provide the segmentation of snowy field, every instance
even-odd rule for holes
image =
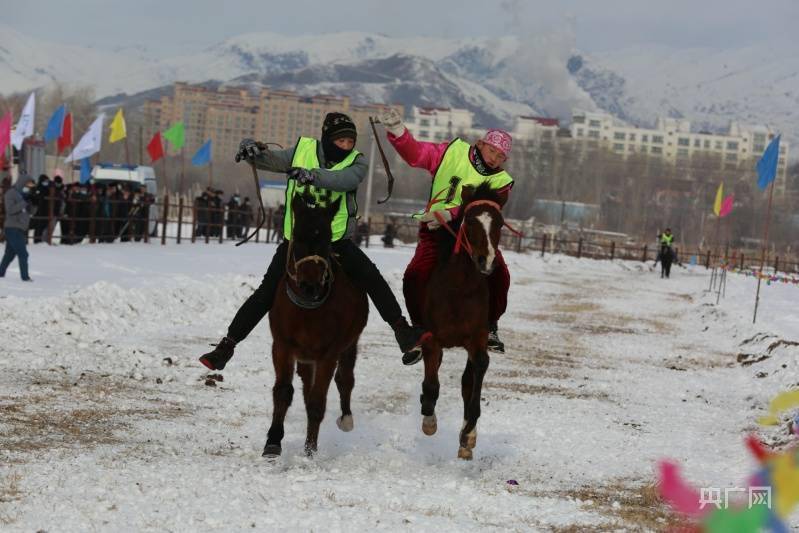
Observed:
[[[745,433],[756,429],[768,443],[779,445],[787,439],[784,427],[758,431],[756,421],[776,394],[799,383],[799,348],[783,344],[767,350],[777,339],[797,340],[799,287],[765,286],[758,325],[750,324],[755,280],[730,274],[725,299],[704,293],[710,277],[705,269],[674,268],[672,280],[664,280],[642,263],[581,260],[568,257],[506,254],[512,275],[509,309],[499,328],[509,353],[493,356],[487,376],[475,459],[469,463],[455,458],[462,413],[459,382],[466,355],[458,350],[444,353],[438,434],[427,438],[420,430],[419,398],[423,366],[403,367],[392,334],[373,309],[361,342],[353,396],[354,432],[337,430],[338,392],[332,387],[315,458],[303,456],[306,418],[300,394],[288,413],[282,457],[271,463],[260,458],[271,416],[273,376],[267,320],[243,343],[215,386],[206,385],[207,372],[196,359],[223,335],[237,307],[259,283],[274,246],[129,244],[30,247],[32,284],[21,283],[15,262],[0,286],[0,531],[324,531],[391,530],[635,531],[664,529],[673,519],[656,499],[653,487],[656,460],[669,456],[684,465],[685,476],[698,487],[739,487],[755,466],[742,444]],[[413,250],[370,248],[369,253],[400,295],[402,272]],[[745,367],[736,359],[770,357]]]

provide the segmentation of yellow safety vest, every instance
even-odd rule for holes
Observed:
[[[349,219],[357,214],[349,212],[346,192],[339,192],[308,185],[299,185],[295,179],[288,179],[287,183],[285,205],[286,211],[283,230],[285,239],[290,240],[292,236],[293,224],[292,200],[295,194],[302,194],[308,191],[314,196],[318,204],[327,205],[341,197],[340,208],[331,222],[332,236],[332,242],[339,240],[346,234]],[[317,152],[318,140],[301,136],[296,145],[292,161],[292,166],[312,170],[320,168]],[[343,160],[329,170],[340,170],[351,166],[360,153],[355,149]]]

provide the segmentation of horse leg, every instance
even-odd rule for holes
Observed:
[[[275,343],[273,347],[273,363],[276,377],[273,389],[273,414],[272,423],[268,431],[267,440],[262,455],[269,457],[275,457],[281,454],[281,442],[284,435],[284,422],[287,411],[292,402],[294,389],[292,384],[294,368],[294,360],[290,353]]]
[[[298,362],[297,367],[297,373],[300,377],[303,385],[303,396],[306,406],[308,402],[308,397],[314,378],[314,363],[308,363]]]
[[[439,395],[440,385],[438,375],[439,368],[442,362],[443,352],[441,348],[436,344],[431,343],[423,348],[423,353],[425,372],[425,376],[422,385],[422,393],[420,397],[421,405],[421,413],[423,416],[422,429],[423,433],[429,436],[435,434],[437,430],[437,419],[435,413],[435,406]]]
[[[472,375],[473,374],[471,395],[469,403],[465,408],[465,422],[460,434],[460,447],[458,453],[458,458],[470,460],[473,456],[472,451],[476,444],[476,425],[481,413],[481,396],[483,380],[489,365],[489,357],[487,352],[483,347],[473,352],[470,349],[469,358],[473,367]]]
[[[332,381],[337,362],[336,360],[325,360],[317,362],[314,369],[313,382],[308,393],[306,402],[307,424],[307,430],[305,448],[306,454],[310,456],[317,451],[317,446],[319,427],[325,415],[327,395],[330,383]]]
[[[462,430],[466,427],[470,408],[474,385],[474,365],[471,360],[472,359],[467,358],[466,366],[461,378],[461,388],[464,410]],[[471,449],[475,447],[477,434],[476,433],[476,427],[467,436],[468,440],[468,444],[467,448]]]
[[[351,394],[354,387],[354,369],[357,353],[357,344],[355,344],[344,352],[340,358],[338,364],[334,378],[339,393],[341,410],[342,414],[336,421],[338,428],[346,432],[352,431],[354,425],[350,403],[351,399]]]

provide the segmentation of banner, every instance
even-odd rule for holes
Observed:
[[[11,136],[13,145],[17,148],[17,150],[21,149],[24,139],[32,135],[34,127],[35,107],[35,93],[32,92],[27,101],[15,129]]]
[[[74,149],[64,160],[68,162],[89,157],[99,151],[101,147],[102,127],[105,115],[102,112],[91,125]]]

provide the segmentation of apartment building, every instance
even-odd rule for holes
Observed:
[[[690,164],[690,160],[705,157],[717,160],[721,168],[734,169],[741,164],[751,165],[759,158],[776,133],[767,126],[757,125],[745,125],[735,122],[731,123],[726,133],[692,132],[690,120],[660,117],[653,128],[641,128],[624,123],[605,113],[589,112],[575,110],[572,115],[571,134],[575,140],[603,146],[626,157],[638,153],[661,157],[674,164]],[[784,193],[790,144],[781,138],[777,180],[775,186],[777,193]]]
[[[146,102],[143,109],[145,120],[145,135],[149,137],[159,130],[163,131],[176,122],[183,120],[186,131],[186,153],[188,157],[205,142],[211,138],[213,149],[213,161],[231,160],[242,138],[249,137],[278,144],[285,147],[294,145],[300,136],[319,137],[323,120],[327,113],[335,111],[349,114],[359,130],[359,149],[368,145],[369,116],[376,116],[384,106],[377,104],[353,105],[349,98],[326,95],[307,97],[288,91],[280,91],[263,88],[254,93],[246,88],[221,88],[216,90],[179,82],[175,84],[173,96],[165,96],[158,100]]]

